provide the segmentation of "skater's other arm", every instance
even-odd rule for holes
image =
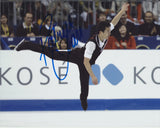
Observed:
[[[85,57],[84,58],[84,63],[85,67],[92,79],[92,83],[96,85],[97,83],[98,85],[98,81],[92,70],[91,66],[89,60],[90,62],[90,59]]]
[[[111,22],[115,27],[116,25],[119,21],[121,17],[125,12],[126,10],[127,12],[129,4],[128,3],[124,3],[122,6],[121,10],[119,12],[113,19]]]
[[[96,45],[91,41],[89,41],[86,45],[86,47],[84,55],[84,62],[83,60],[86,69],[89,74],[90,75],[92,79],[92,83],[94,84],[98,84],[98,81],[92,70],[90,63],[90,59],[92,58],[92,55],[96,47]]]

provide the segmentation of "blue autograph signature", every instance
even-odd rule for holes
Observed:
[[[56,33],[55,30],[55,26],[58,24],[54,24],[52,28],[52,26],[53,16],[51,15],[47,15],[42,23],[41,22],[40,28],[41,28],[43,23],[48,16],[52,17],[51,18],[50,27],[49,25],[49,30],[52,30],[54,37],[55,41],[53,41],[53,38],[49,36],[46,37],[44,44],[45,47],[46,44],[48,40],[48,42],[51,41],[53,43],[57,43],[59,37],[63,38],[64,36],[64,30],[61,30],[63,31],[62,33],[60,32],[62,31]],[[65,76],[62,78],[61,78],[58,76],[56,71],[55,68],[54,60],[52,58],[52,65],[54,73],[57,78],[58,79],[62,81],[63,80],[65,80],[68,74],[69,66],[69,62],[67,62],[67,70]],[[73,38],[72,43],[72,48],[75,48],[78,44],[78,39],[76,39],[74,34],[73,33],[71,38]],[[42,55],[43,57],[45,62],[45,66],[47,66],[47,62],[46,59],[45,54],[42,54],[41,52],[40,58],[40,62],[42,59]],[[69,32],[68,27],[66,30],[66,34],[67,33]],[[43,45],[43,42],[41,38],[41,45]],[[68,51],[70,51],[69,48]],[[63,36],[62,34],[63,32]],[[57,37],[56,35],[57,33]]]

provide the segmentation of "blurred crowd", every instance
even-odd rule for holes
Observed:
[[[136,49],[136,43],[134,37],[139,35],[152,36],[160,35],[160,0],[145,0],[141,1],[137,0],[129,0],[131,1],[123,0],[114,0],[110,1],[104,0],[87,1],[75,0],[68,1],[52,0],[38,0],[32,1],[17,0],[13,1],[1,1],[0,23],[1,26],[0,31],[0,37],[31,37],[42,36],[45,45],[49,46],[54,43],[56,47],[61,48],[61,42],[69,42],[67,32],[68,34],[69,29],[78,29],[76,30],[85,29],[89,29],[90,34],[88,40],[92,35],[96,33],[96,25],[101,21],[107,20],[111,21],[112,19],[120,9],[121,5],[125,2],[128,2],[130,5],[128,11],[122,16],[120,21],[113,31],[106,47],[106,49]],[[46,37],[52,37],[53,42],[46,41]]]

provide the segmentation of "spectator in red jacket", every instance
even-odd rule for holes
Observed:
[[[116,35],[117,36],[110,36],[110,37],[106,46],[105,49],[136,49],[136,42],[134,37],[130,35],[128,31],[127,30],[125,25],[121,25],[118,30],[119,30]]]

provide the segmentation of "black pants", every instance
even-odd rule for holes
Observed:
[[[83,58],[84,54],[84,49],[82,48],[76,48],[70,51],[57,51],[53,48],[52,47],[48,47],[37,44],[30,42],[28,42],[27,46],[22,50],[31,50],[35,52],[43,53],[44,54],[50,58],[52,59],[59,60],[67,61],[77,64],[79,69],[80,77],[81,90],[80,99],[82,100],[86,100],[88,96],[89,88],[89,75],[83,63],[84,57]]]

